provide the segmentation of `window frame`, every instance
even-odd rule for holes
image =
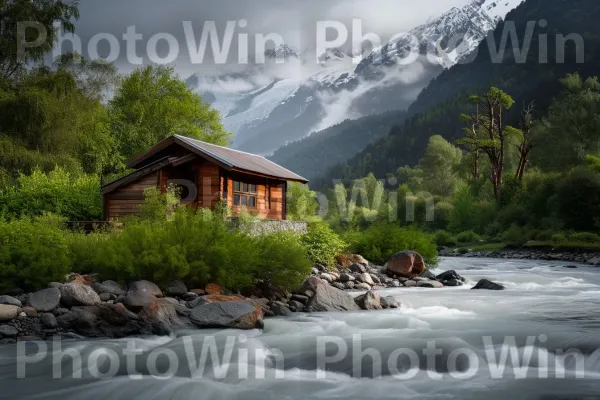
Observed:
[[[257,197],[258,194],[257,185],[237,180],[233,180],[233,206],[238,207],[245,207],[251,209],[256,209],[258,204]],[[254,205],[250,205],[250,200],[253,199]],[[236,197],[237,199],[237,205],[236,202]]]

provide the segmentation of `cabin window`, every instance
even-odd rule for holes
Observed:
[[[256,208],[257,202],[257,188],[255,184],[251,184],[238,181],[234,181],[234,187],[233,202],[234,206],[241,206],[251,208]]]

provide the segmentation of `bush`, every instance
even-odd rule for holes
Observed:
[[[387,222],[380,222],[373,225],[363,231],[356,231],[347,233],[344,238],[350,245],[350,250],[354,253],[360,254],[372,262],[382,264],[388,261],[389,258],[398,251],[409,250],[416,251],[422,255],[430,268],[437,266],[437,247],[434,241],[433,235],[427,234],[414,227],[405,228],[395,224]]]
[[[34,290],[44,288],[51,281],[63,281],[70,270],[70,261],[67,243],[65,239],[65,232],[61,229],[65,222],[60,218],[51,214],[38,217],[32,218],[24,218],[7,222],[0,220],[0,283],[0,289],[4,290],[16,287],[20,287],[25,290]]]
[[[455,237],[458,243],[466,244],[471,243],[478,242],[483,239],[476,233],[472,231],[465,231],[460,233]]]
[[[521,247],[527,242],[527,238],[525,232],[520,228],[516,225],[512,225],[510,228],[503,233],[501,239],[506,245],[514,247]]]
[[[308,233],[301,237],[301,242],[305,249],[308,258],[314,263],[320,263],[331,267],[335,265],[335,257],[346,249],[347,245],[325,222],[317,220],[308,223]]]
[[[578,233],[574,233],[568,236],[571,241],[577,242],[590,243],[600,243],[600,236],[596,234],[592,233],[584,232],[580,232]]]
[[[552,235],[551,240],[552,242],[559,243],[566,242],[567,239],[565,235],[558,233],[560,234],[556,234]]]
[[[442,230],[435,232],[435,240],[437,245],[442,246],[454,246],[458,243],[457,242],[456,238],[449,233],[449,232]]]

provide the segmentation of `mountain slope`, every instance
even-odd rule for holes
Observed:
[[[314,183],[315,187],[329,186],[332,179],[354,179],[362,176],[367,172],[373,172],[380,178],[402,166],[416,164],[421,156],[431,135],[440,134],[452,142],[463,135],[459,114],[466,109],[466,98],[468,94],[479,93],[494,84],[513,96],[517,105],[508,116],[508,123],[514,123],[518,113],[519,103],[535,100],[539,111],[543,112],[560,89],[559,79],[567,73],[578,72],[584,76],[598,75],[600,67],[600,28],[596,22],[600,16],[600,3],[594,0],[529,0],[506,16],[507,23],[501,23],[492,34],[496,43],[500,43],[503,31],[514,23],[521,38],[525,36],[527,24],[531,21],[547,20],[547,27],[536,26],[525,62],[517,62],[510,41],[502,62],[496,63],[490,52],[495,53],[497,49],[487,40],[478,47],[478,55],[472,62],[455,66],[443,72],[423,90],[408,111],[409,118],[403,127],[394,128],[389,134],[373,143],[345,163],[337,165]],[[585,45],[584,52],[585,62],[578,64],[573,41],[566,46],[564,63],[557,61],[556,43],[558,34],[569,35],[575,33],[582,36]],[[540,54],[545,54],[544,38],[547,34],[548,63],[540,63]]]

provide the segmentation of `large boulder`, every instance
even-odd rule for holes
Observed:
[[[145,307],[150,304],[154,302],[157,298],[151,294],[147,292],[143,291],[129,291],[122,300],[122,304],[130,310],[136,312],[141,311]]]
[[[247,301],[236,301],[234,302],[224,302],[201,305],[191,310],[190,319],[193,324],[201,328],[223,328],[246,329],[262,328],[264,314],[262,308]]]
[[[97,293],[89,286],[77,283],[68,283],[60,286],[58,289],[61,296],[61,302],[68,307],[79,306],[92,306],[102,303]]]
[[[482,279],[471,289],[476,289],[497,290],[504,290],[505,288],[503,285],[493,282],[487,279]]]
[[[359,309],[352,296],[345,292],[329,285],[320,279],[315,277],[310,277],[303,284],[301,292],[305,293],[309,292],[313,294],[308,301],[306,305],[305,310],[309,312],[346,311],[354,311]]]
[[[438,274],[435,279],[441,282],[456,280],[464,282],[466,278],[464,278],[458,274],[455,270],[451,270]]]
[[[214,283],[210,283],[205,286],[205,290],[206,294],[213,295],[220,295],[224,294],[224,289],[221,285]]]
[[[385,267],[388,275],[392,276],[396,275],[410,279],[421,275],[426,268],[424,260],[420,254],[412,251],[402,251],[393,255],[386,264]]]
[[[355,298],[356,303],[361,309],[366,310],[373,310],[382,309],[381,300],[380,296],[376,293],[372,291],[365,292],[366,293]]]
[[[387,309],[396,308],[400,308],[400,302],[393,296],[387,296],[381,298],[380,303],[382,307],[382,308]]]
[[[431,280],[436,280],[436,275],[426,268],[420,275],[421,278],[423,278]]]
[[[185,284],[180,280],[173,280],[168,283],[166,293],[168,296],[179,297],[184,296],[187,292],[188,294],[188,290]]]
[[[121,304],[102,304],[95,306],[78,306],[74,307],[68,312],[57,317],[57,322],[60,327],[64,329],[73,330],[79,334],[89,337],[103,337],[120,338],[135,334],[140,334],[144,325],[144,321],[137,317],[137,315],[129,311]]]
[[[27,300],[27,304],[32,307],[38,311],[43,312],[48,312],[53,310],[57,308],[60,302],[61,295],[59,289],[54,287],[45,289],[29,294]]]
[[[0,305],[0,322],[9,321],[14,319],[18,317],[19,311],[19,307],[18,307],[14,305],[6,305],[2,304],[4,305]]]
[[[92,284],[92,288],[99,294],[107,293],[109,294],[118,296],[125,295],[126,291],[123,286],[116,282],[111,280],[106,280],[108,281],[98,282]]]
[[[1,297],[0,295],[0,304],[11,305],[17,306],[18,307],[22,307],[22,302],[19,300],[11,296],[6,295],[2,295]]]
[[[157,285],[152,282],[146,280],[137,281],[133,282],[129,285],[128,292],[145,292],[155,297],[163,297],[163,293]]]
[[[190,327],[179,315],[177,311],[181,307],[186,308],[178,304],[176,305],[168,301],[168,299],[156,299],[154,302],[150,303],[137,315],[151,333],[157,335],[169,335],[176,329],[186,327]],[[185,313],[181,310],[183,315]]]

